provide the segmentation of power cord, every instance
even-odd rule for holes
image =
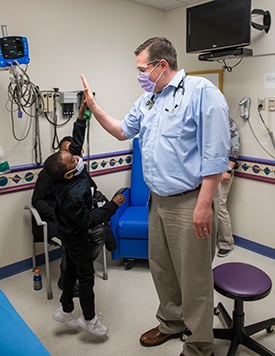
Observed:
[[[34,149],[35,161],[38,166],[42,163],[41,142],[39,122],[39,117],[43,114],[47,121],[52,125],[54,129],[52,145],[52,149],[55,150],[59,148],[59,140],[57,132],[57,128],[65,126],[69,122],[73,115],[66,116],[66,120],[62,123],[58,123],[57,110],[57,106],[58,88],[54,88],[53,96],[54,98],[54,106],[52,116],[53,114],[52,120],[49,116],[47,112],[44,112],[44,102],[42,96],[42,92],[39,91],[39,87],[32,83],[28,74],[27,73],[27,65],[24,70],[21,65],[15,60],[14,63],[10,66],[9,71],[11,75],[10,82],[8,86],[8,99],[6,103],[6,109],[10,112],[11,116],[12,135],[16,141],[24,141],[30,133],[32,124],[32,119],[35,119],[35,125],[34,130],[35,134],[34,143]],[[30,118],[25,132],[21,138],[16,134],[15,125],[16,120],[22,118],[24,114]],[[15,113],[17,113],[17,119],[15,114]]]
[[[31,119],[37,117],[37,113],[34,109],[35,103],[40,102],[41,99],[38,86],[32,83],[27,73],[27,66],[24,70],[15,60],[15,65],[11,65],[10,70],[11,76],[12,74],[11,80],[8,86],[8,99],[6,105],[6,109],[11,113],[11,117],[12,133],[14,138],[18,141],[22,141],[26,139],[30,132],[32,122]],[[24,112],[30,119],[25,133],[22,137],[17,136],[15,129],[15,112],[17,112],[17,118],[22,118]]]
[[[42,161],[41,142],[40,129],[39,116],[38,109],[39,111],[38,104],[37,102],[36,109],[35,128],[34,148],[35,162],[37,165],[41,165]]]
[[[27,68],[23,69],[19,64],[15,65],[11,65],[10,69],[10,73],[12,74],[11,80],[8,87],[8,100],[12,107],[16,106],[18,110],[18,117],[21,118],[23,112],[30,117],[35,117],[31,114],[30,110],[37,100],[38,97],[41,102],[41,100],[38,86],[32,83],[27,73]]]
[[[51,113],[52,118],[47,111],[44,111],[44,101],[43,104],[43,108],[42,106],[43,114],[46,119],[53,127],[53,138],[51,147],[54,151],[55,150],[59,149],[59,145],[60,141],[58,136],[57,129],[64,126],[71,120],[72,116],[73,115],[69,115],[64,122],[60,123],[58,123],[57,109],[57,99],[59,96],[59,90],[58,88],[54,88],[54,90],[49,92],[50,91],[45,91],[47,92],[48,93],[52,93],[53,101],[53,110]],[[43,97],[43,93],[45,93],[46,92],[41,90],[41,97]]]
[[[234,65],[232,66],[228,66],[226,62],[226,60],[222,59],[224,60],[217,60],[218,63],[223,63],[223,65],[222,69],[228,71],[228,72],[232,72],[233,68],[234,68],[242,62],[243,58],[242,56],[239,61]]]
[[[252,133],[254,137],[260,146],[271,158],[275,159],[275,156],[267,150],[259,140],[251,124],[250,120],[247,120]],[[272,143],[275,149],[275,143],[273,138],[273,134],[271,130],[269,129],[264,121],[264,120],[261,114],[261,105],[259,105],[258,108],[258,113],[262,122],[267,130],[272,141]]]

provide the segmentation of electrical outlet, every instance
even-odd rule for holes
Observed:
[[[266,101],[266,100],[267,99],[258,97],[258,110],[261,111],[265,111]]]
[[[275,111],[275,97],[268,97],[268,111]]]

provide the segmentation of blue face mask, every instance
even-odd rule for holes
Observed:
[[[143,89],[148,92],[153,92],[155,87],[156,83],[150,80],[150,74],[148,73],[143,72],[139,72],[138,77],[137,76],[138,81]]]
[[[76,173],[74,173],[74,176],[76,176],[80,174],[83,170],[85,165],[84,164],[83,160],[80,156],[79,158],[76,168],[75,166]]]

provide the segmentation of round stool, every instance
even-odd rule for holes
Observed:
[[[213,269],[214,283],[214,287],[216,291],[225,296],[234,300],[234,308],[232,312],[232,319],[228,314],[222,303],[218,303],[214,311],[216,315],[221,314],[228,328],[224,329],[217,328],[213,328],[214,338],[221,339],[225,339],[231,341],[227,356],[232,356],[236,354],[239,345],[241,344],[252,350],[262,356],[275,356],[275,354],[253,339],[250,336],[264,329],[271,333],[275,324],[275,318],[271,318],[248,326],[244,326],[245,320],[244,305],[244,301],[253,301],[261,299],[265,297],[271,292],[272,282],[269,276],[262,270],[252,265],[239,262],[232,262],[219,265]]]

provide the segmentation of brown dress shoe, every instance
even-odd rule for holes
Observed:
[[[179,356],[185,356],[182,352]],[[214,356],[214,353],[212,353],[211,356]]]
[[[170,339],[174,338],[178,338],[180,337],[182,333],[170,334],[165,334],[160,332],[159,327],[156,327],[148,331],[141,335],[140,340],[140,344],[143,346],[150,347],[160,345],[164,343]]]

